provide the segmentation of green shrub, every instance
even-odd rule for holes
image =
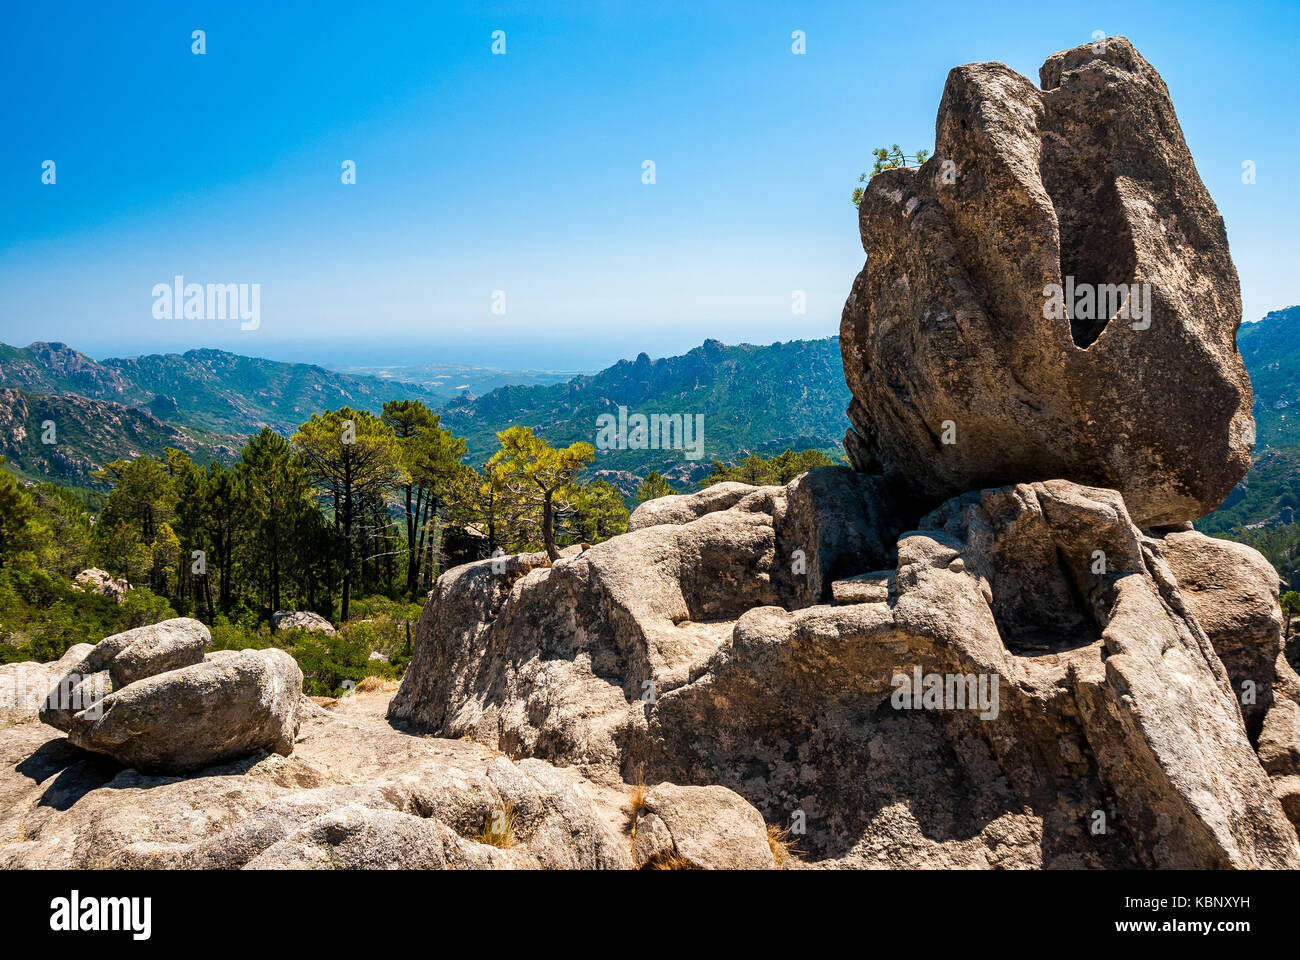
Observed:
[[[75,587],[64,577],[38,569],[10,569],[0,570],[0,656],[6,662],[27,660],[48,661],[60,658],[70,646],[80,643],[97,643],[106,636],[173,617],[175,613],[165,599],[142,587],[130,589],[123,603]]]

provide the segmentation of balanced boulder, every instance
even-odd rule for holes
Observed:
[[[1191,520],[1214,510],[1245,473],[1254,439],[1251,387],[1234,339],[1242,317],[1239,284],[1220,215],[1196,172],[1163,80],[1125,38],[1113,37],[1050,56],[1040,72],[1042,89],[1001,63],[974,63],[950,71],[937,116],[935,153],[919,169],[895,168],[872,176],[860,205],[860,232],[867,259],[843,310],[840,349],[852,398],[846,450],[857,469],[883,474],[937,501],[966,491],[1009,483],[1060,478],[1119,490],[1139,527]]]

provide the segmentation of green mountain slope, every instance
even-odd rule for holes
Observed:
[[[346,405],[375,412],[390,399],[419,399],[435,407],[446,400],[446,396],[415,384],[333,372],[315,365],[278,362],[207,349],[170,354],[97,361],[61,343],[35,343],[23,349],[0,344],[0,387],[14,387],[44,395],[71,395],[121,404],[150,412],[159,419],[221,433],[250,434],[267,424],[281,433],[290,432],[315,412]]]
[[[726,346],[713,339],[682,356],[652,360],[645,354],[592,375],[579,375],[564,382],[501,386],[478,398],[466,393],[446,403],[445,394],[397,377],[355,376],[305,364],[285,364],[212,350],[97,361],[61,343],[36,343],[24,349],[0,345],[0,388],[9,388],[0,436],[14,469],[28,476],[80,484],[107,459],[177,446],[201,459],[236,455],[243,438],[266,424],[286,435],[315,413],[345,405],[375,411],[388,399],[417,399],[442,412],[445,426],[468,439],[470,463],[482,463],[497,449],[496,432],[517,424],[529,425],[553,444],[596,443],[599,416],[634,413],[705,416],[701,456],[692,460],[680,449],[600,449],[591,470],[630,494],[651,469],[683,488],[706,474],[713,459],[731,461],[752,453],[771,455],[786,449],[817,449],[838,460],[849,396],[843,378],[837,338],[763,345]],[[54,419],[65,442],[55,450],[44,449],[34,428],[44,419]],[[475,368],[479,385],[503,374],[483,368]]]
[[[581,441],[596,444],[598,419],[603,413],[617,417],[621,405],[631,414],[704,415],[703,452],[698,460],[687,459],[682,450],[598,449],[592,469],[624,489],[653,469],[680,485],[700,478],[712,459],[731,460],[750,453],[771,454],[788,448],[816,448],[838,459],[845,428],[849,393],[843,377],[838,338],[761,345],[726,346],[713,339],[681,356],[652,360],[645,354],[592,375],[549,386],[503,387],[479,398],[450,403],[443,410],[443,426],[467,438],[470,463],[482,463],[496,448],[495,433],[512,425],[527,425],[556,446]]]
[[[1268,313],[1260,322],[1242,325],[1236,338],[1254,389],[1253,413],[1256,421],[1256,445],[1251,471],[1215,512],[1196,522],[1197,529],[1216,535],[1241,527],[1258,528],[1293,523],[1295,507],[1300,506],[1300,305]]]
[[[329,369],[352,375],[370,376],[385,380],[417,384],[449,401],[465,393],[479,396],[498,388],[513,385],[525,386],[544,385],[566,382],[573,377],[574,373],[534,370],[509,370],[465,364],[445,363],[423,363],[417,364],[366,366],[329,365]]]
[[[1300,445],[1300,305],[1269,313],[1260,322],[1243,325],[1238,334],[1238,346],[1250,375],[1255,396],[1253,410],[1257,425],[1256,453],[1272,447],[1287,447]]]
[[[0,388],[0,456],[6,457],[6,466],[22,477],[35,481],[55,480],[62,483],[88,487],[103,486],[89,474],[110,460],[147,454],[158,455],[168,446],[186,451],[200,464],[215,458],[228,460],[236,456],[243,439],[164,423],[148,412],[115,403],[69,395],[57,396],[43,395],[12,388]]]

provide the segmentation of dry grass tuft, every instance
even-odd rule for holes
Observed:
[[[639,776],[630,789],[627,807],[625,808],[627,819],[624,830],[634,837],[636,825],[640,817],[646,810],[645,798],[649,788]]]
[[[797,842],[792,838],[789,829],[770,824],[767,827],[767,840],[778,867],[782,866],[790,860],[798,858]]]
[[[489,811],[483,827],[477,838],[478,842],[504,849],[515,846],[515,838],[514,833],[517,821],[512,805],[508,803],[502,808],[497,808]]]
[[[364,678],[355,688],[355,693],[378,693],[395,691],[400,685],[399,681],[387,679],[372,675]]]
[[[674,850],[673,852],[655,858],[648,863],[647,868],[655,870],[695,870],[695,866],[686,858]]]

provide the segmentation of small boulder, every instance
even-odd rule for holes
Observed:
[[[301,629],[320,632],[333,636],[336,632],[335,628],[327,619],[312,611],[297,611],[281,610],[274,613],[272,617],[272,627],[276,630]]]
[[[639,849],[634,845],[634,855],[639,867],[672,851],[693,869],[772,869],[777,865],[768,840],[767,829],[761,814],[738,794],[722,786],[679,786],[669,783],[662,783],[648,790],[643,801],[646,813],[638,823],[637,834],[647,836]]]

